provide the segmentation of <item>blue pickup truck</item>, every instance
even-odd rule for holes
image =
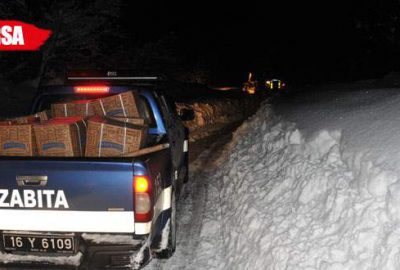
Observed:
[[[41,269],[47,266],[62,265],[80,269],[138,268],[144,265],[152,258],[169,258],[173,254],[176,244],[176,200],[183,184],[188,179],[188,143],[187,132],[181,121],[193,119],[193,111],[184,111],[181,115],[177,115],[174,105],[168,98],[167,91],[152,86],[131,84],[119,85],[107,83],[107,87],[98,86],[92,87],[84,81],[78,81],[78,84],[43,87],[33,102],[33,112],[39,112],[49,108],[53,102],[77,99],[93,99],[133,90],[137,92],[140,98],[139,108],[149,126],[146,147],[163,146],[155,151],[134,157],[108,158],[90,158],[0,157],[0,268],[26,265],[33,266],[37,265]],[[86,91],[77,91],[79,85],[86,85]]]

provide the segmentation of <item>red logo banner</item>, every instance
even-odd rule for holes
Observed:
[[[19,21],[5,20],[0,20],[0,51],[32,51],[39,50],[40,48],[51,35],[51,30],[41,29],[31,24],[24,23]]]

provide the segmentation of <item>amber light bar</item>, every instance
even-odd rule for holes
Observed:
[[[109,93],[110,87],[106,86],[78,86],[74,87],[74,93],[89,94],[102,94]]]

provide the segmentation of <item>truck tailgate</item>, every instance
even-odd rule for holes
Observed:
[[[133,170],[132,159],[111,161],[64,159],[0,159],[0,230],[18,230],[60,232],[101,232],[130,233],[134,232],[133,177]]]

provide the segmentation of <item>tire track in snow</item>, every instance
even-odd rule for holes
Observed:
[[[210,176],[215,173],[216,166],[215,161],[218,160],[223,152],[224,145],[230,141],[232,136],[231,131],[226,134],[206,139],[206,142],[201,142],[200,145],[208,142],[209,147],[200,154],[190,165],[190,172],[191,171],[189,183],[185,185],[178,203],[178,208],[177,217],[178,221],[177,240],[177,248],[175,254],[168,260],[154,260],[144,269],[148,270],[155,269],[184,269],[203,268],[199,265],[192,265],[195,255],[198,260],[202,253],[206,253],[202,265],[207,268],[217,263],[215,260],[209,260],[209,246],[213,246],[213,241],[220,241],[221,235],[222,234],[220,220],[219,191],[221,183],[209,183]],[[210,232],[214,232],[209,235],[202,235],[202,231]],[[218,254],[214,254],[215,258],[219,258]]]

